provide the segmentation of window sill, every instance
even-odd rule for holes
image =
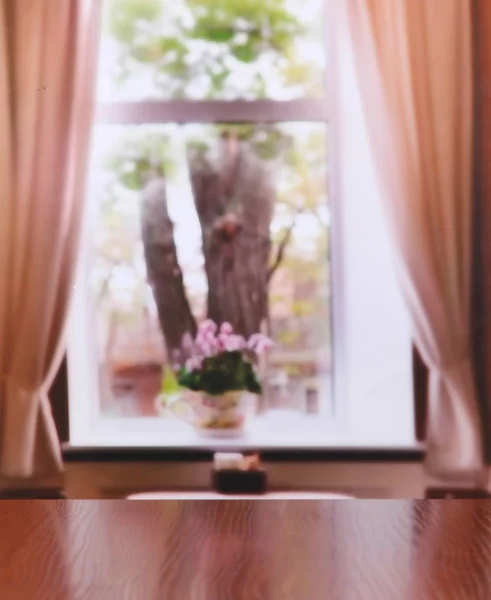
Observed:
[[[319,448],[295,448],[289,447],[265,448],[254,448],[260,451],[263,462],[348,462],[377,463],[392,462],[415,463],[423,462],[424,454],[424,446],[418,443],[411,446],[402,447],[360,446],[334,446]],[[183,447],[179,448],[142,446],[77,446],[67,443],[62,446],[64,462],[211,462],[213,458],[214,448],[198,447]],[[230,446],[230,450],[244,450],[243,446]]]
[[[351,429],[340,419],[336,419],[327,414],[311,415],[302,415],[297,412],[276,410],[266,415],[255,417],[244,434],[235,439],[215,439],[198,436],[192,426],[175,417],[163,418],[120,418],[100,418],[76,431],[72,431],[71,440],[71,447],[113,449],[117,448],[160,449],[171,451],[186,451],[255,450],[266,451],[289,450],[293,452],[311,451],[315,452],[334,449],[349,450],[353,449],[368,450],[378,449],[403,450],[414,450],[416,442],[409,434],[394,427],[389,428],[378,419],[366,420],[362,429]]]
[[[226,501],[247,500],[325,500],[349,500],[356,498],[353,496],[331,492],[281,491],[274,491],[256,495],[238,494],[221,494],[217,492],[209,491],[193,491],[189,492],[181,491],[156,492],[131,494],[125,498],[128,500],[151,500],[155,501],[168,500],[222,500]]]

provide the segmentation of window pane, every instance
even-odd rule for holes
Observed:
[[[276,344],[264,363],[258,366],[267,392],[258,410],[285,408],[312,413],[330,411],[330,361],[329,208],[327,199],[326,124],[286,123],[271,125],[190,125],[98,126],[94,150],[98,191],[91,200],[96,217],[93,256],[90,273],[91,302],[96,322],[102,413],[107,416],[156,415],[155,402],[183,335],[208,316],[232,323],[237,332],[247,336],[260,330],[269,331]]]
[[[325,36],[324,27],[323,0],[106,0],[101,50],[98,93],[100,101],[159,99],[268,99],[284,100],[323,96],[324,55],[323,42]]]

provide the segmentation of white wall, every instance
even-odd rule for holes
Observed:
[[[269,481],[269,489],[292,489],[291,481],[295,481],[295,490],[343,492],[362,498],[423,498],[426,482],[421,463],[349,463],[343,462],[297,463],[271,463],[266,465]],[[210,489],[210,465],[205,463],[142,463],[92,463],[75,462],[66,464],[65,489],[68,498],[120,498],[135,492],[162,490],[203,490]]]
[[[408,317],[396,280],[393,262],[394,252],[389,241],[389,233],[382,209],[381,196],[374,171],[355,74],[346,21],[341,10],[342,2],[336,2],[335,23],[331,30],[333,51],[330,83],[333,105],[333,152],[331,157],[334,173],[332,206],[339,207],[335,219],[342,228],[337,242],[341,264],[338,268],[338,289],[334,288],[334,301],[338,303],[335,328],[342,343],[342,358],[348,410],[347,420],[350,433],[356,438],[372,437],[381,444],[401,444],[414,442],[413,396],[411,350],[411,337]]]

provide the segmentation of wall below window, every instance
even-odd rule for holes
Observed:
[[[359,462],[336,462],[278,462],[265,464],[269,479],[269,488],[273,490],[320,491],[342,492],[362,498],[423,498],[425,489],[429,482],[425,476],[421,462],[387,462],[383,463]],[[65,492],[68,498],[78,499],[123,498],[131,493],[147,491],[172,490],[209,490],[210,470],[210,463],[173,462],[69,462],[66,467],[65,482]]]
[[[59,498],[64,486],[64,474],[60,473],[47,476],[41,476],[33,478],[20,478],[4,477],[0,476],[0,498],[35,498],[39,497],[54,498]]]

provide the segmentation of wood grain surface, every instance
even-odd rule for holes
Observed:
[[[0,599],[5,600],[374,600],[466,600],[491,598],[491,500],[411,501],[166,501],[157,502],[105,501],[26,501],[0,501]]]

